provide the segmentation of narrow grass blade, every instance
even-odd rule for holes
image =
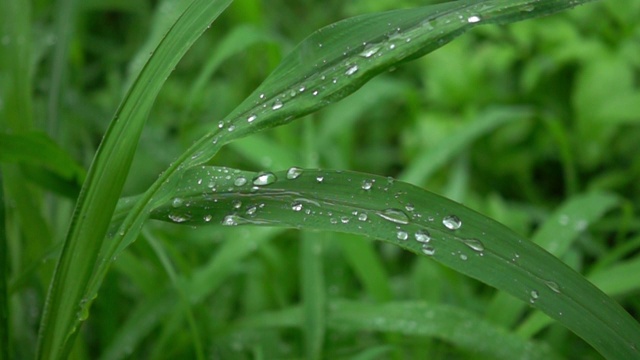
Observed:
[[[614,301],[562,262],[538,246],[520,237],[501,225],[461,205],[411,185],[388,178],[345,171],[302,170],[294,168],[284,172],[258,174],[223,168],[198,167],[188,170],[173,194],[180,205],[170,200],[152,213],[152,218],[184,224],[219,224],[230,226],[247,224],[292,227],[353,233],[380,239],[420,255],[430,257],[457,271],[482,281],[530,304],[562,323],[608,358],[628,358],[637,356],[640,339],[640,325]]]
[[[8,287],[9,267],[9,257],[7,243],[5,209],[3,181],[2,173],[0,170],[0,257],[0,360],[8,360],[10,352],[10,335],[9,333],[10,325],[8,302],[9,291]]]
[[[83,298],[86,291],[113,212],[125,181],[143,127],[150,109],[162,85],[180,59],[204,30],[228,5],[232,0],[214,1],[196,0],[189,5],[162,40],[134,82],[117,111],[93,162],[78,200],[70,228],[49,291],[43,314],[38,345],[38,358],[60,359],[68,357],[79,323],[88,317],[88,310],[93,298]]]
[[[305,342],[307,359],[323,359],[322,352],[325,333],[326,305],[326,298],[324,280],[323,252],[324,244],[323,234],[303,232],[300,256],[301,284],[301,289],[303,308],[303,316],[304,320],[302,328],[305,334]]]

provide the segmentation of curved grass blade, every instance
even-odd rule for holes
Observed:
[[[188,170],[173,193],[175,197],[155,209],[151,218],[190,225],[219,224],[230,226],[247,224],[290,227],[354,233],[379,239],[396,245],[422,256],[428,256],[449,267],[508,293],[540,310],[562,323],[608,358],[633,358],[639,355],[640,325],[614,301],[557,258],[496,222],[452,201],[428,192],[418,187],[388,178],[352,172],[291,169],[285,172],[269,173],[255,173],[205,166]]]
[[[458,307],[434,303],[420,302],[394,302],[383,304],[366,304],[342,300],[334,300],[329,303],[327,322],[330,331],[358,333],[365,331],[375,331],[419,337],[435,337],[448,342],[461,349],[493,359],[558,359],[557,355],[546,346],[509,334],[505,330],[483,320],[475,314]],[[234,326],[234,330],[238,332],[250,329],[263,329],[301,327],[301,309],[297,306],[279,311],[253,315],[250,319],[241,321]]]
[[[163,83],[182,56],[205,29],[228,5],[232,0],[213,1],[197,0],[190,4],[161,41],[153,54],[143,68],[119,107],[90,168],[85,185],[81,191],[63,249],[48,293],[42,318],[38,344],[38,358],[60,359],[68,357],[79,323],[87,318],[89,305],[94,298],[84,298],[85,293],[110,221],[134,155],[137,143],[148,113]]]

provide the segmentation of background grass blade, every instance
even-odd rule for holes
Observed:
[[[9,254],[8,252],[6,230],[4,225],[6,220],[5,217],[4,195],[3,180],[1,170],[0,172],[0,224],[3,224],[0,231],[0,318],[0,359],[5,360],[10,359],[11,350],[9,330],[9,310],[8,303],[9,291],[8,287],[9,269]]]
[[[141,71],[118,109],[92,164],[77,203],[75,213],[53,278],[41,323],[38,351],[38,358],[66,358],[72,346],[78,324],[88,317],[88,309],[94,298],[83,298],[111,218],[129,170],[140,134],[151,107],[162,85],[180,59],[202,32],[229,4],[231,0],[211,2],[207,1],[195,1],[191,3],[170,30],[162,39],[155,51]]]
[[[553,256],[536,245],[521,238],[503,226],[461,205],[411,185],[388,178],[351,172],[292,169],[287,172],[259,174],[221,168],[199,167],[186,172],[174,194],[175,198],[153,212],[153,218],[185,224],[220,224],[229,226],[246,224],[295,227],[355,233],[380,239],[392,243],[417,254],[430,256],[445,265],[506,292],[532,305],[562,323],[608,358],[623,358],[637,356],[640,327],[620,306],[577,273]],[[218,191],[212,192],[211,182]]]

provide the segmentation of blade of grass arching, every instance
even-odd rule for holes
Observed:
[[[471,353],[494,359],[561,359],[547,346],[525,340],[483,320],[475,314],[457,307],[441,304],[433,304],[421,302],[399,302],[383,304],[364,304],[360,302],[337,301],[332,304],[329,320],[329,326],[333,329],[352,332],[371,331],[396,332],[408,336],[426,336],[439,338]]]
[[[9,316],[8,298],[9,294],[8,284],[9,270],[9,257],[7,244],[4,194],[2,171],[0,169],[0,360],[6,360],[10,359],[9,355],[11,352],[9,325],[10,321]]]
[[[590,281],[608,295],[614,297],[626,294],[640,289],[640,277],[637,275],[640,274],[640,258],[636,257],[635,259],[617,264],[607,269],[599,271],[588,276]],[[517,329],[518,334],[528,338],[533,336],[540,331],[553,322],[553,320],[544,314],[536,312],[525,320]]]
[[[550,216],[534,235],[532,241],[553,255],[562,257],[580,233],[586,230],[588,225],[598,220],[609,210],[620,203],[616,196],[604,193],[588,193],[571,198]],[[517,301],[505,293],[498,293],[491,302],[487,310],[486,317],[491,321],[509,327],[520,318],[527,306]]]
[[[302,170],[294,168],[283,172],[260,174],[222,168],[200,167],[188,170],[173,194],[184,206],[175,207],[170,200],[152,212],[152,218],[191,225],[220,224],[229,226],[247,224],[291,227],[353,233],[376,238],[396,245],[422,256],[428,256],[457,271],[504,291],[544,312],[563,324],[608,358],[631,358],[639,355],[640,325],[614,301],[558,259],[535,244],[524,239],[500,224],[461,205],[409,184],[378,176],[345,171]],[[232,205],[237,200],[242,200],[243,207],[237,208]],[[219,191],[214,192],[208,187],[212,182]],[[587,218],[591,210],[582,213]]]
[[[254,252],[257,247],[280,234],[284,230],[273,228],[253,229],[247,236],[229,236],[235,240],[223,242],[220,248],[206,265],[196,270],[190,279],[181,279],[179,283],[184,283],[183,290],[188,296],[190,304],[194,305],[203,301],[205,297],[211,294],[232,274],[238,263],[250,254]],[[168,289],[151,297],[136,307],[132,314],[121,327],[117,335],[105,349],[101,356],[101,360],[113,360],[126,358],[129,352],[135,348],[163,319],[175,306],[178,302],[177,295]]]
[[[424,183],[434,172],[449,161],[454,156],[462,150],[467,148],[469,144],[478,138],[489,133],[499,127],[514,121],[525,119],[531,117],[532,113],[530,110],[520,107],[499,107],[497,108],[490,108],[479,114],[475,120],[462,128],[454,134],[438,144],[434,145],[430,151],[426,151],[410,163],[399,177],[403,181],[416,184]]]
[[[195,0],[185,10],[160,42],[125,96],[112,121],[94,159],[77,202],[73,217],[45,304],[38,344],[38,358],[66,359],[71,348],[79,323],[87,318],[89,305],[95,297],[84,298],[107,229],[132,161],[139,137],[151,107],[162,85],[180,59],[198,37],[226,7],[232,0],[213,1]]]
[[[467,0],[417,8],[370,14],[343,20],[317,31],[299,44],[252,94],[223,120],[221,125],[199,140],[173,163],[134,205],[122,225],[111,246],[102,250],[101,261],[105,263],[134,240],[152,207],[152,200],[161,201],[170,194],[170,188],[181,175],[184,169],[204,163],[214,156],[223,144],[266,128],[284,124],[343,98],[352,93],[374,76],[398,64],[417,58],[442,46],[478,24],[506,23],[551,14],[592,0],[578,0],[570,3],[560,0],[519,0],[515,1],[499,0]],[[96,293],[107,266],[103,265],[97,272],[88,291],[89,299]]]

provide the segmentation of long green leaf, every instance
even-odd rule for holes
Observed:
[[[632,358],[639,355],[640,325],[615,302],[573,270],[537,245],[522,238],[498,223],[459,204],[409,184],[383,177],[345,171],[302,170],[297,168],[275,173],[255,173],[205,166],[188,170],[173,193],[175,197],[153,211],[152,218],[190,225],[219,224],[230,226],[246,224],[291,227],[353,233],[383,240],[422,256],[429,256],[449,267],[508,293],[532,305],[563,324],[608,358]]]
[[[180,59],[198,37],[229,4],[231,0],[212,1],[196,0],[188,6],[161,41],[141,71],[118,109],[92,164],[77,203],[75,211],[49,291],[42,318],[38,346],[38,358],[62,359],[68,357],[79,323],[87,318],[89,305],[94,299],[84,297],[90,279],[110,221],[133,158],[139,137],[151,107],[162,85]]]

